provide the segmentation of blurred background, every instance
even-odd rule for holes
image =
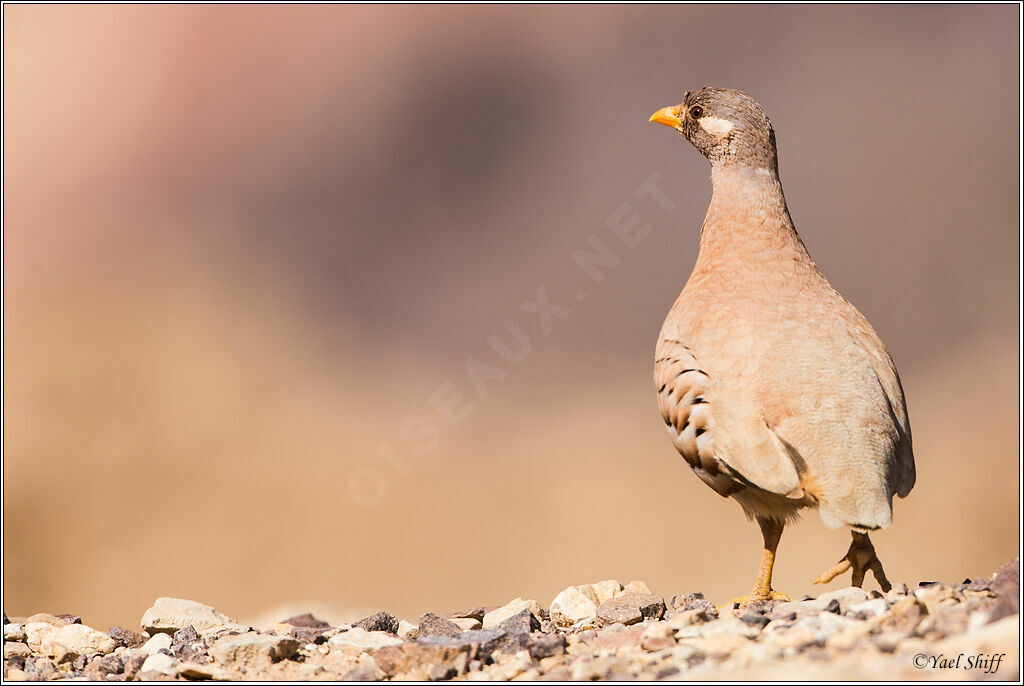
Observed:
[[[797,228],[831,283],[864,312],[888,344],[904,378],[920,476],[911,496],[895,505],[895,526],[873,537],[890,578],[911,582],[987,575],[1018,552],[1019,59],[1017,6],[386,7],[382,6],[4,6],[4,315],[3,604],[8,615],[73,611],[91,625],[134,625],[157,596],[190,597],[244,621],[313,608],[334,621],[384,608],[406,617],[531,596],[545,605],[565,586],[609,578],[645,580],[659,595],[702,591],[718,603],[750,589],[760,555],[760,534],[735,505],[703,486],[671,447],[658,414],[651,377],[654,343],[664,316],[690,273],[711,188],[707,163],[680,137],[646,119],[702,84],[741,88],[760,100],[776,124],[782,180]],[[797,597],[847,550],[849,536],[810,513],[782,539],[775,587]],[[570,257],[597,239],[615,256],[598,284]],[[632,249],[608,227],[629,220],[652,227]],[[560,311],[547,328],[531,307],[540,289]],[[635,193],[655,173],[667,199]]]

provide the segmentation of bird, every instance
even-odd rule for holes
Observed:
[[[659,409],[673,444],[699,478],[722,497],[732,497],[759,526],[764,540],[759,572],[751,593],[733,599],[734,607],[790,599],[772,588],[774,561],[783,530],[807,508],[816,508],[826,528],[848,527],[853,538],[846,555],[814,581],[823,584],[852,569],[852,584],[861,588],[868,570],[884,592],[892,589],[868,534],[891,525],[893,496],[907,497],[917,478],[904,390],[889,351],[867,319],[835,290],[811,258],[793,223],[780,182],[775,129],[761,105],[746,93],[733,89],[705,87],[686,92],[680,104],[659,109],[649,120],[675,129],[710,162],[713,193],[700,234],[700,247],[692,272],[664,321],[656,346],[654,376]]]

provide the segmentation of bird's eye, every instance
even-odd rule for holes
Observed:
[[[693,119],[697,119],[703,116],[704,112],[702,107],[698,105],[699,106],[694,106],[690,108],[689,113]]]

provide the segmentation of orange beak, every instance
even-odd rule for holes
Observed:
[[[655,122],[675,128],[681,124],[681,120],[679,116],[679,106],[663,107],[650,117],[649,121]]]

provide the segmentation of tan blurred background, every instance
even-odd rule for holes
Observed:
[[[896,505],[896,526],[874,537],[890,577],[912,582],[987,574],[1018,553],[1018,19],[1017,6],[339,7],[5,6],[4,11],[4,610],[10,615],[75,611],[92,625],[132,625],[160,594],[199,600],[244,620],[296,604],[339,615],[386,608],[407,617],[530,596],[545,604],[564,586],[608,578],[643,579],[660,595],[701,590],[719,602],[750,588],[759,556],[760,535],[736,506],[700,484],[672,449],[657,412],[650,376],[656,332],[691,269],[710,190],[708,164],[679,137],[646,121],[652,111],[705,84],[743,88],[761,101],[776,123],[783,181],[798,230],[832,283],[866,314],[886,340],[904,377],[920,475],[912,496]],[[826,530],[813,512],[782,538],[776,586],[796,596],[847,550],[848,533]],[[621,260],[597,285],[569,257],[595,236]],[[624,203],[654,229],[636,249],[626,248],[605,224]],[[457,427],[447,422],[428,399],[444,383],[476,406]],[[493,333],[517,348],[502,324],[510,318],[531,341],[525,361],[506,363],[486,342]],[[520,308],[540,287],[569,313],[544,334],[539,316]],[[675,210],[633,193],[655,171]],[[480,399],[464,365],[491,376]]]

